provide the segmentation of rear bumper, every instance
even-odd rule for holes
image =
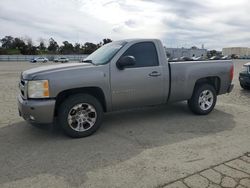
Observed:
[[[54,119],[55,100],[54,99],[42,100],[25,100],[19,95],[17,101],[18,99],[18,107],[19,115],[25,119],[27,121],[37,123],[52,123]]]
[[[234,86],[234,84],[230,84],[230,85],[227,90],[227,93],[229,93],[233,90]]]

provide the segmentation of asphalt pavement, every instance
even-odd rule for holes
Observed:
[[[186,102],[111,113],[105,115],[102,127],[92,136],[79,139],[72,139],[64,135],[58,126],[49,125],[40,127],[35,127],[28,124],[18,116],[16,101],[16,97],[18,90],[17,86],[21,71],[41,64],[32,64],[25,62],[0,62],[0,138],[0,187],[132,187],[161,187],[211,167],[239,157],[250,151],[250,91],[241,90],[238,80],[238,73],[245,61],[235,61],[235,76],[234,81],[235,87],[232,93],[224,95],[218,97],[217,105],[212,113],[206,116],[198,116],[191,113],[187,107]]]

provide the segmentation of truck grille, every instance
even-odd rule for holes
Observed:
[[[20,92],[23,99],[27,99],[27,81],[21,79],[19,85]]]

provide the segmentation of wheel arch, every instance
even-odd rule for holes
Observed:
[[[103,111],[106,112],[107,110],[106,100],[105,97],[104,93],[102,89],[98,87],[84,87],[80,88],[75,88],[62,91],[56,96],[56,100],[55,109],[54,115],[57,116],[58,112],[58,109],[60,105],[66,99],[70,96],[77,94],[88,94],[96,98],[101,104],[103,108]]]
[[[195,83],[194,89],[193,92],[195,91],[196,87],[202,84],[209,84],[213,86],[215,88],[217,96],[219,94],[221,86],[221,79],[217,76],[208,76],[210,77],[206,77],[198,79]]]

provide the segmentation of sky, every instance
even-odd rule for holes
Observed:
[[[0,38],[9,35],[16,37],[28,38],[29,37],[33,39],[34,43],[38,43],[41,40],[48,40],[51,36],[60,43],[66,40],[73,43],[77,42],[81,43],[90,42],[98,43],[104,38],[110,38],[113,40],[118,40],[130,38],[160,38],[166,47],[189,47],[194,46],[201,47],[202,43],[206,48],[219,50],[224,47],[241,46],[250,47],[250,18],[249,14],[250,8],[250,4],[249,0],[0,0]]]

